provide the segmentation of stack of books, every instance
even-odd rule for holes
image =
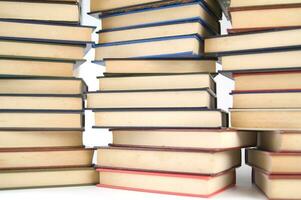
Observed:
[[[0,189],[26,188],[39,187],[96,184],[98,177],[91,165],[94,149],[84,148],[82,140],[82,132],[84,128],[84,93],[87,89],[83,80],[73,76],[73,67],[78,61],[82,61],[87,44],[91,42],[92,27],[79,26],[80,10],[78,1],[10,1],[0,1],[0,112]]]
[[[102,10],[101,16],[104,30],[100,31],[100,44],[96,46],[96,61],[104,60],[106,65],[106,73],[104,77],[99,77],[100,91],[87,93],[87,108],[92,110],[95,114],[95,128],[110,128],[113,135],[113,142],[107,147],[98,147],[97,158],[97,165],[100,178],[98,186],[110,188],[189,196],[202,197],[209,197],[225,190],[235,185],[235,168],[241,165],[240,148],[256,145],[256,135],[246,131],[237,131],[228,129],[228,120],[227,113],[216,108],[216,85],[211,73],[215,72],[215,65],[216,59],[188,59],[194,56],[199,56],[203,54],[200,45],[204,34],[216,34],[220,31],[214,24],[218,25],[219,7],[217,14],[211,6],[214,1],[187,2],[171,1],[158,1],[154,4],[150,1],[141,1],[133,5],[123,1],[117,2],[92,1],[92,12],[97,15]]]
[[[239,130],[251,130],[262,131],[258,148],[247,150],[247,162],[254,168],[254,183],[271,199],[301,199],[299,187],[301,183],[299,162],[301,157],[299,141],[301,136],[301,81],[300,63],[301,47],[300,9],[300,5],[294,1],[271,1],[267,2],[255,1],[244,2],[233,0],[231,4],[231,10],[233,28],[230,35],[208,38],[205,42],[206,53],[220,56],[222,61],[224,73],[231,74],[235,82],[235,89],[232,93],[234,101],[233,109],[231,111],[231,119],[232,127]]]

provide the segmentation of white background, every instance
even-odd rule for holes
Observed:
[[[149,200],[153,199],[160,200],[184,200],[195,199],[195,198],[153,194],[128,191],[99,188],[92,186],[88,186],[86,187],[72,187],[62,188],[40,189],[14,190],[0,191],[0,200],[12,199],[33,200],[75,199],[89,199],[121,200],[133,200],[137,199],[142,200]],[[237,186],[221,194],[215,196],[211,199],[224,200],[238,200],[266,199],[251,183],[251,168],[245,165],[243,159],[242,167],[237,170]],[[111,134],[106,130],[95,130],[91,128],[94,120],[93,115],[90,111],[86,113],[86,131],[84,134],[84,144],[89,147],[106,145],[111,142]],[[95,65],[90,62],[94,56],[93,48],[86,56],[87,62],[76,69],[76,73],[85,80],[89,87],[90,91],[98,90],[98,82],[95,76],[100,76],[104,70],[104,66]],[[217,92],[218,98],[218,107],[225,110],[232,106],[232,100],[229,93],[233,88],[233,82],[227,78],[220,75],[216,77],[216,79],[218,86]],[[100,26],[100,21],[85,14],[89,9],[89,0],[83,0],[83,15],[82,24],[87,25]],[[222,30],[225,30],[231,26],[226,20],[222,20]],[[96,34],[94,34],[93,39],[97,40]]]

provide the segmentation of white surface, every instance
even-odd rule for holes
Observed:
[[[149,200],[153,199],[160,200],[182,200],[195,199],[197,198],[182,197],[176,196],[152,194],[137,192],[118,190],[99,188],[92,186],[88,186],[86,187],[72,187],[62,188],[40,189],[14,190],[0,191],[0,199],[4,200],[8,199],[13,200],[27,200],[25,199],[35,200],[74,199],[72,200],[83,199],[125,200],[133,200],[137,199],[142,200]],[[237,170],[237,186],[225,192],[215,196],[211,199],[224,200],[239,200],[266,199],[251,183],[251,167],[245,166],[243,161],[243,166]],[[111,134],[106,130],[94,130],[91,128],[94,120],[92,112],[88,111],[86,114],[86,131],[84,135],[84,142],[86,146],[104,146],[111,142]],[[92,49],[86,56],[87,62],[79,67],[76,71],[86,82],[89,86],[90,91],[97,90],[98,88],[98,83],[96,76],[101,76],[104,69],[102,66],[93,64],[89,61],[93,60],[94,52]],[[227,110],[232,104],[232,100],[229,94],[233,87],[233,82],[223,76],[219,75],[216,79],[218,86],[218,107]],[[83,18],[83,24],[96,26],[101,25],[99,21],[89,16],[85,15]],[[88,11],[89,4],[89,0],[83,0],[83,9],[84,13]],[[222,26],[224,30],[229,26],[229,22],[223,21]],[[92,37],[96,40],[96,34]]]

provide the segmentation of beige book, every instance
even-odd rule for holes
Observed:
[[[161,8],[156,8],[139,11],[131,12],[125,12],[120,14],[116,14],[108,15],[102,17],[102,29],[111,29],[123,27],[128,27],[149,24],[153,24],[162,22],[177,21],[183,21],[194,18],[199,18],[206,22],[211,28],[217,32],[219,32],[219,23],[216,17],[212,15],[203,7],[198,3],[191,4],[180,4],[176,6],[173,6]]]
[[[0,149],[26,148],[40,148],[61,147],[83,147],[82,136],[82,131],[0,131]]]
[[[84,168],[65,168],[43,169],[39,169],[17,170],[0,170],[0,179],[2,180],[0,184],[0,189],[5,189],[36,188],[53,187],[74,186],[95,185],[98,181],[98,174],[94,168],[82,167]]]
[[[231,117],[231,127],[235,129],[242,130],[301,130],[301,109],[296,108],[296,109],[230,109]]]
[[[129,42],[117,43],[119,44],[109,43],[96,46],[95,55],[96,61],[113,58],[134,58],[157,57],[173,57],[177,56],[181,57],[196,57],[200,56],[203,52],[203,46],[201,41],[195,36],[189,36],[181,37],[174,38],[162,39],[156,40],[138,41],[127,43]]]
[[[185,22],[183,23],[179,23],[166,25],[154,26],[150,26],[138,28],[123,29],[121,30],[101,31],[97,34],[99,34],[99,43],[105,43],[118,42],[136,40],[166,37],[184,35],[198,35],[201,37],[205,37],[214,34],[207,30],[201,23],[197,22]]]
[[[221,61],[223,66],[223,70],[228,71],[240,71],[255,70],[253,71],[260,70],[278,70],[292,69],[296,68],[300,70],[301,62],[298,58],[301,54],[300,50],[289,51],[285,51],[273,52],[267,52],[255,53],[236,55],[229,55],[221,57]]]
[[[105,62],[105,67],[106,73],[129,74],[168,74],[191,73],[216,73],[216,60],[213,59],[209,60],[172,60],[168,59],[160,60],[124,60],[120,59],[116,60],[110,60],[106,59]]]
[[[238,91],[250,90],[254,91],[259,90],[297,90],[301,88],[301,84],[300,79],[301,72],[299,71],[294,71],[288,72],[290,71],[282,72],[270,72],[254,73],[238,74],[234,75],[235,86],[235,90]]]
[[[43,111],[45,112],[37,111],[0,111],[0,125],[1,129],[10,130],[19,130],[28,129],[41,130],[56,129],[54,130],[61,129],[83,129],[83,113],[79,112],[51,112]]]
[[[241,164],[241,155],[240,150],[232,150],[217,152],[193,151],[176,150],[172,149],[167,150],[159,149],[120,148],[114,147],[108,148],[104,147],[97,150],[97,165],[103,168],[128,169],[146,171],[174,172],[179,173],[204,174],[211,175],[220,173],[238,166]]]
[[[300,189],[301,185],[301,177],[297,175],[269,175],[265,173],[260,170],[254,170],[253,174],[253,181],[260,190],[270,199],[288,200],[286,199],[296,200],[301,198],[301,193]]]
[[[0,37],[25,38],[33,39],[48,40],[69,41],[76,42],[80,43],[91,42],[91,36],[93,31],[93,27],[83,26],[63,25],[45,24],[35,23],[19,22],[1,21],[0,19]]]
[[[258,138],[258,144],[259,148],[265,150],[275,152],[301,152],[301,148],[300,144],[301,140],[301,136],[300,131],[269,131],[267,132],[260,132]]]
[[[46,148],[44,149],[21,149],[23,150],[13,149],[9,150],[9,149],[0,151],[1,164],[0,169],[9,169],[44,168],[67,167],[88,167],[92,165],[92,160],[94,149],[74,148]]]
[[[43,95],[16,95],[8,94],[6,95],[0,95],[0,109],[5,110],[45,110],[76,110],[78,111],[83,110],[83,98],[80,96],[67,96],[61,95],[63,96],[57,95],[53,96]]]
[[[96,92],[87,94],[87,109],[107,109],[130,108],[190,108],[195,108],[195,107],[212,109],[216,108],[216,97],[214,93],[207,88],[202,89],[195,89],[173,90],[151,90],[129,91],[118,91]],[[1,97],[0,100],[1,103]]]
[[[284,49],[301,45],[301,41],[300,36],[301,32],[301,28],[295,28],[297,29],[281,30],[276,30],[260,32],[255,32],[244,34],[235,34],[224,36],[214,37],[205,39],[205,53],[210,53],[227,54],[234,53],[238,54],[243,51],[252,51],[256,52],[256,50],[269,49]]]
[[[53,94],[57,95],[59,94],[64,95],[62,94],[69,95],[77,95],[81,94],[86,91],[86,85],[82,79],[72,78],[0,78],[0,94]]]
[[[73,62],[61,62],[41,61],[37,60],[19,59],[14,59],[0,58],[0,75],[17,76],[29,76],[50,77],[73,77],[73,68],[75,63]]]
[[[275,152],[271,152],[254,149],[248,149],[246,153],[246,162],[250,165],[266,171],[271,174],[300,174],[301,172],[301,167],[299,163],[301,162],[301,153],[292,153],[284,152],[286,153]]]
[[[5,19],[32,20],[43,21],[62,22],[75,23],[79,23],[80,17],[80,12],[79,8],[77,4],[52,2],[29,2],[11,1],[7,1],[5,0],[0,2],[0,18]]]
[[[256,132],[237,131],[228,129],[185,129],[181,130],[177,129],[150,129],[141,130],[131,129],[112,129],[113,139],[113,146],[128,147],[149,147],[164,148],[195,149],[213,151],[217,150],[238,148],[245,147],[256,146],[257,135]]]
[[[296,108],[301,107],[301,90],[283,90],[285,91],[277,90],[269,90],[271,91],[253,92],[244,91],[238,92],[234,91],[232,92],[233,100],[233,108]]]
[[[116,128],[137,127],[160,128],[218,128],[227,126],[228,122],[227,114],[220,110],[194,109],[190,109],[154,109],[124,110],[120,111],[116,110],[94,110],[95,114],[95,127],[104,128]]]
[[[71,61],[78,61],[83,60],[84,54],[85,56],[85,51],[86,45],[62,44],[36,42],[5,40],[1,39],[0,42],[0,57],[17,58],[42,59],[50,60]]]
[[[227,189],[235,185],[235,170],[231,170],[217,176],[213,176],[191,175],[184,174],[162,173],[146,172],[127,170],[101,169],[96,169],[99,173],[99,182],[98,187],[103,187],[108,188],[130,190],[143,192],[147,192],[173,195],[195,197],[199,197],[208,198],[226,190]]]
[[[301,3],[301,1],[299,0],[254,0],[250,1],[246,0],[231,0],[231,7],[241,7],[258,6],[265,6],[276,5],[293,4]]]

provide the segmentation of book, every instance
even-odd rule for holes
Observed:
[[[38,149],[11,149],[1,150],[0,153],[1,162],[0,171],[6,169],[21,169],[40,168],[75,167],[88,167],[92,166],[92,160],[94,149],[74,148],[42,148]]]
[[[92,42],[91,37],[94,27],[75,25],[59,25],[55,24],[20,21],[14,21],[0,20],[0,37],[6,38],[19,39],[24,39],[36,41],[42,41],[65,42],[81,44],[90,43]]]
[[[301,107],[301,90],[268,90],[264,91],[234,91],[230,94],[233,96],[233,108],[296,108]]]
[[[246,152],[246,163],[251,166],[261,169],[268,172],[270,174],[301,174],[301,168],[299,164],[301,160],[301,153],[295,153],[297,152],[292,153],[286,152],[272,152],[264,151],[256,149],[248,149]]]
[[[61,78],[57,77],[47,78],[36,77],[38,78],[20,77],[0,77],[0,94],[27,94],[60,95],[58,94],[65,95],[80,95],[87,91],[87,87],[82,79],[78,78]]]
[[[95,57],[96,61],[101,61],[105,59],[116,58],[182,58],[188,58],[201,57],[203,53],[203,43],[201,39],[194,35],[188,35],[186,36],[182,36],[168,37],[152,39],[140,40],[128,41],[112,43],[107,43],[95,45]]]
[[[0,110],[0,130],[82,130],[84,125],[84,116],[82,111],[78,112],[79,111],[41,111],[37,110],[33,111],[27,110],[28,111],[20,110]]]
[[[182,89],[189,88],[193,89],[202,88],[208,88],[215,93],[216,89],[216,84],[213,78],[210,74],[206,73],[193,73],[189,74],[178,74],[168,75],[170,74],[162,75],[131,75],[125,76],[103,77],[98,77],[99,83],[99,87],[100,91],[123,91],[130,90],[134,91],[139,90],[163,90]]]
[[[201,38],[211,35],[218,34],[206,29],[199,21],[188,21],[186,22],[174,23],[170,24],[145,26],[145,27],[132,28],[128,28],[120,29],[121,28],[106,30],[102,30],[98,32],[99,38],[99,43],[101,44],[106,43],[119,42],[137,40],[156,38],[175,36],[184,35],[196,35]]]
[[[287,109],[281,108],[283,109],[230,109],[231,117],[231,127],[240,130],[301,130],[301,109],[297,108],[292,109]]]
[[[237,131],[229,129],[185,129],[181,130],[177,129],[147,129],[143,130],[137,129],[113,129],[112,132],[113,138],[113,142],[110,146],[119,147],[129,147],[152,148],[180,149],[194,149],[206,151],[219,151],[229,149],[240,148],[245,147],[256,146],[257,140],[257,135],[255,132]]]
[[[61,111],[65,110],[74,111],[82,111],[84,108],[84,101],[82,96],[78,95],[74,96],[70,95],[47,95],[27,94],[0,94],[0,109],[3,110],[17,110],[15,109],[22,110],[54,110]]]
[[[83,147],[82,136],[82,131],[0,131],[0,152],[2,149],[31,148],[47,148],[58,147],[62,148],[77,147]]]
[[[301,63],[298,57],[301,52],[300,50],[280,50],[282,51],[270,52],[266,52],[252,53],[236,55],[225,55],[220,58],[222,63],[224,72],[230,72],[237,73],[241,72],[262,71],[275,71],[300,70]]]
[[[45,21],[48,22],[66,23],[79,24],[80,20],[80,11],[79,7],[77,3],[60,1],[62,2],[52,1],[47,1],[43,2],[35,1],[24,1],[22,2],[18,1],[4,0],[0,2],[0,19],[19,20]]]
[[[207,38],[204,45],[205,49],[205,53],[209,54],[226,55],[234,55],[246,53],[255,53],[279,50],[289,50],[293,49],[295,50],[299,48],[301,44],[301,40],[299,36],[301,33],[301,28],[290,28],[292,29],[272,30],[246,33],[238,34],[233,34],[221,36]]]
[[[258,0],[247,1],[235,0],[231,0],[231,7],[245,7],[262,6],[279,5],[294,4],[298,3],[297,4],[301,2],[300,0],[264,0],[266,1]]]
[[[299,131],[271,131],[267,132],[260,132],[258,138],[258,146],[259,148],[267,151],[278,152],[301,152],[300,142],[301,140],[301,135]]]
[[[161,109],[151,109],[112,110],[102,109],[92,110],[95,114],[95,124],[94,128],[158,128],[217,128],[226,127],[228,124],[228,120],[227,115],[224,111],[218,110],[212,110],[196,108],[177,108],[179,109],[171,108],[165,109],[161,108]]]
[[[0,189],[18,189],[35,188],[54,187],[73,186],[96,185],[98,182],[98,174],[94,168],[84,167],[80,168],[62,168],[40,169],[13,170],[0,170],[0,176],[1,180],[3,180],[0,184]]]
[[[15,58],[39,59],[47,60],[66,61],[82,61],[85,54],[86,44],[79,44],[59,43],[39,42],[29,41],[15,40],[4,38],[0,38],[0,57]]]
[[[301,84],[299,80],[300,80],[301,71],[284,71],[280,72],[274,71],[272,72],[268,72],[246,73],[240,73],[234,74],[235,88],[236,91],[256,91],[277,90],[297,90],[301,88]]]
[[[156,108],[195,108],[195,107],[212,109],[216,108],[216,95],[208,88],[200,88],[198,89],[179,89],[157,90],[142,90],[130,91],[132,90],[124,91],[105,91],[91,92],[87,94],[87,109],[124,109],[151,108],[149,109]],[[1,103],[1,97],[0,100]]]
[[[148,25],[159,23],[169,23],[174,22],[194,20],[198,19],[203,24],[213,31],[218,32],[220,29],[217,17],[209,11],[202,1],[197,1],[190,3],[181,3],[172,5],[162,6],[152,8],[136,10],[127,12],[112,13],[100,15],[102,22],[102,28],[108,30],[106,29],[111,29],[125,27],[143,26]],[[177,15],[173,14],[177,12]]]
[[[150,149],[132,148],[102,147],[97,149],[97,166],[101,168],[120,169],[128,170],[149,171],[161,172],[182,173],[192,174],[215,175],[241,165],[241,154],[240,150],[232,150],[216,152],[194,151],[170,149]]]
[[[137,74],[137,75],[144,74],[168,74],[191,73],[216,73],[216,58],[206,59],[200,59],[196,60],[190,59],[184,59],[186,60],[178,59],[173,60],[169,59],[137,59],[105,59],[105,67],[106,73],[115,74],[132,74],[130,75]]]
[[[282,200],[289,199],[296,199],[296,200],[301,198],[300,189],[301,181],[301,177],[298,175],[270,175],[263,171],[262,170],[254,169],[253,172],[253,181],[256,186],[270,199],[280,199],[278,200],[284,199]]]
[[[53,61],[42,60],[22,59],[0,58],[0,76],[16,76],[21,77],[19,76],[26,77],[73,77],[73,67],[75,66],[75,62],[71,61],[67,62]]]
[[[127,170],[103,169],[101,168],[96,170],[99,172],[99,178],[100,184],[96,185],[100,187],[118,189],[130,190],[142,192],[149,192],[154,193],[174,195],[196,197],[204,197],[208,198],[217,194],[235,185],[235,170],[231,170],[225,173],[215,176],[191,175],[183,174],[165,173],[143,172],[139,171]]]
[[[301,25],[300,20],[301,14],[300,16],[301,6],[301,2],[286,3],[282,4],[279,2],[276,4],[265,5],[263,4],[254,6],[245,6],[235,7],[231,6],[230,9],[232,24],[232,28],[237,29],[255,29],[265,28],[263,29],[271,28],[296,27]],[[283,17],[284,14],[287,17]]]

